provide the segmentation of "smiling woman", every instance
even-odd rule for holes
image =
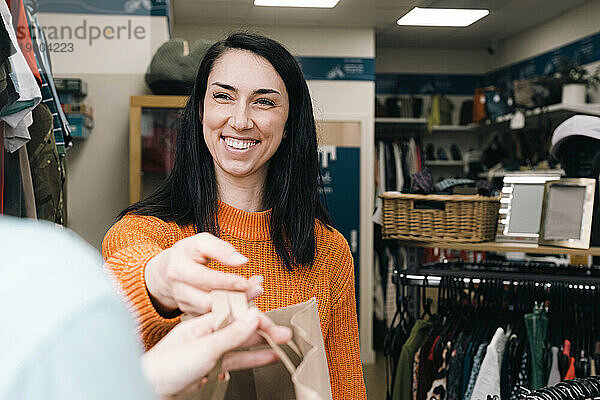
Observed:
[[[287,91],[284,82],[269,62],[249,51],[236,49],[229,51],[216,61],[208,78],[209,85],[204,98],[204,110],[202,122],[204,139],[215,163],[215,171],[218,181],[224,180],[226,175],[234,179],[241,177],[245,180],[251,179],[256,183],[263,183],[266,177],[270,160],[280,146],[289,110],[289,103]],[[221,196],[221,200],[231,204],[228,200]],[[227,195],[229,191],[223,190],[223,195]],[[258,203],[263,200],[257,197]]]
[[[311,99],[306,82],[294,57],[276,41],[258,35],[234,34],[210,48],[201,63],[193,90],[186,106],[178,136],[174,169],[163,186],[146,199],[125,209],[120,219],[107,233],[103,243],[103,256],[134,306],[146,347],[150,348],[178,323],[181,312],[197,315],[210,311],[209,291],[220,288],[244,290],[262,311],[289,306],[316,297],[334,399],[366,399],[359,351],[353,261],[347,242],[332,226],[329,216],[319,200],[320,183],[316,130]],[[228,242],[240,253],[230,258],[234,270],[210,257],[213,234]]]

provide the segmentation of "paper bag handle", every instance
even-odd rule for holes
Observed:
[[[226,326],[241,313],[245,311],[249,308],[249,304],[246,298],[246,294],[242,292],[219,290],[211,291],[212,311],[216,318],[214,329],[217,330]],[[257,333],[264,338],[267,343],[280,359],[285,367],[291,375],[295,373],[296,367],[280,346],[265,332],[259,329]],[[300,358],[301,352],[294,342],[290,340],[287,344]]]
[[[223,328],[233,321],[238,315],[254,305],[250,305],[244,292],[240,292],[220,290],[216,290],[211,292],[212,313],[215,317],[214,330],[218,330]],[[226,394],[229,378],[228,372],[226,371],[224,380],[219,380],[220,372],[222,363],[222,359],[220,359],[207,377],[208,381],[205,383],[200,392],[192,397],[185,397],[186,400],[208,399],[211,400],[223,400]],[[288,372],[292,375],[296,372],[296,368],[289,357],[275,341],[265,332],[257,329],[257,333],[264,338],[267,343],[280,359]],[[287,344],[290,348],[298,357],[302,358],[302,355],[297,345],[291,340]],[[189,318],[184,314],[182,320]]]

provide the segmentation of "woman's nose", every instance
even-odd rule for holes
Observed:
[[[253,127],[253,123],[247,112],[246,107],[241,105],[235,108],[235,112],[231,116],[228,122],[230,126],[237,130],[241,130],[250,129]]]

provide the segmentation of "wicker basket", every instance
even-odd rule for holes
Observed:
[[[476,195],[429,195],[401,194],[397,192],[386,192],[379,196],[383,199],[383,238],[398,239],[432,242],[442,241],[447,242],[479,242],[493,240],[495,236],[499,205],[499,197],[487,197]]]

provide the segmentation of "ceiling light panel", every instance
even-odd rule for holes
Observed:
[[[331,8],[335,7],[340,0],[254,0],[254,5],[257,6],[285,7],[292,7],[315,8]]]
[[[408,13],[398,20],[396,24],[403,26],[426,26],[449,27],[466,27],[483,18],[489,14],[489,10],[481,9],[462,9],[440,8],[425,8],[415,7]]]

